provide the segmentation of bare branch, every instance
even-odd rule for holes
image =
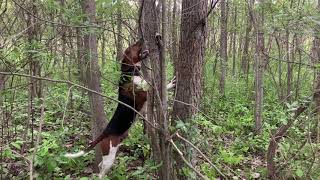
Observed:
[[[163,130],[158,127],[157,127],[152,123],[146,119],[143,115],[132,107],[118,100],[111,97],[105,95],[101,93],[90,89],[86,87],[80,85],[68,80],[58,80],[44,77],[34,76],[26,74],[17,73],[5,72],[0,72],[0,74],[7,75],[13,75],[25,77],[32,78],[39,80],[42,80],[55,83],[59,83],[66,84],[82,89],[95,94],[99,95],[103,97],[121,104],[131,109],[136,113],[145,121],[151,126],[161,132],[163,132]]]
[[[227,179],[227,177],[212,163],[209,159],[201,150],[188,140],[187,139],[183,137],[177,132],[178,133],[175,133],[177,137],[190,145],[200,153],[203,158],[205,158],[206,161],[220,174],[223,178]]]
[[[171,139],[168,141],[172,144],[174,148],[180,156],[182,160],[186,163],[186,165],[190,168],[199,176],[203,179],[205,180],[209,180],[209,178],[208,177],[204,175],[192,166],[191,163],[189,163],[186,159],[183,154],[173,141],[174,140]]]

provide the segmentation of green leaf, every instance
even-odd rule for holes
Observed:
[[[132,176],[136,176],[142,174],[143,174],[144,170],[143,168],[139,167],[138,168],[134,173],[133,171]]]
[[[36,156],[34,164],[37,166],[38,164],[38,166],[42,166],[44,163],[44,162],[43,158]]]
[[[70,178],[71,180],[70,175],[68,175],[63,179],[66,180],[70,180]]]
[[[179,120],[178,122],[177,120],[176,128],[179,129],[183,129],[185,127],[185,123],[183,121]]]
[[[89,178],[87,177],[81,177],[80,180],[89,180]]]
[[[56,161],[53,159],[51,159],[48,164],[47,167],[49,172],[53,172],[55,169],[57,165]]]
[[[14,158],[15,157],[11,150],[9,149],[5,149],[3,152],[3,156],[9,158]]]
[[[304,174],[304,173],[300,168],[295,171],[297,172],[295,172],[298,177],[302,177]]]
[[[21,149],[21,145],[19,143],[15,142],[11,142],[10,145],[14,146],[16,149],[20,150]]]

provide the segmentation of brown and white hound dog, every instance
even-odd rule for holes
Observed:
[[[133,109],[139,112],[143,107],[147,99],[147,91],[146,87],[148,86],[147,82],[142,78],[140,70],[141,66],[141,61],[147,57],[149,53],[148,49],[143,51],[143,40],[139,40],[139,41],[132,45],[127,48],[124,53],[122,58],[121,65],[121,74],[119,82],[118,100],[126,104],[132,108],[130,108],[120,103],[119,103],[113,116],[111,120],[106,127],[102,133],[92,142],[89,145],[85,150],[77,153],[71,154],[66,154],[65,157],[72,158],[80,157],[85,154],[91,150],[99,143],[103,157],[102,161],[99,165],[100,169],[99,177],[102,178],[111,167],[115,160],[116,154],[122,140],[128,136],[128,131],[135,119],[137,113]],[[172,89],[175,85],[174,80],[167,85],[167,89]]]

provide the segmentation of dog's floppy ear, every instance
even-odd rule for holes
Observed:
[[[131,65],[128,65],[124,63],[122,64],[121,65],[121,72],[125,72],[129,71],[129,70],[131,67]]]
[[[128,47],[124,52],[121,59],[121,70],[122,72],[125,71],[129,70],[131,67],[131,66],[135,65],[132,62],[130,52],[130,47]]]

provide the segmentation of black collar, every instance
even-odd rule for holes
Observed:
[[[139,76],[141,75],[140,70],[141,68],[137,66],[123,65],[122,64],[121,70],[121,74],[119,84],[120,87],[127,83],[131,83],[132,81],[132,77],[135,76]]]
[[[133,76],[139,76],[141,75],[140,70],[142,69],[138,66],[124,65],[123,65],[122,69],[121,67],[121,71],[122,75]],[[126,67],[125,70],[123,70],[124,68],[123,67],[125,67]]]

